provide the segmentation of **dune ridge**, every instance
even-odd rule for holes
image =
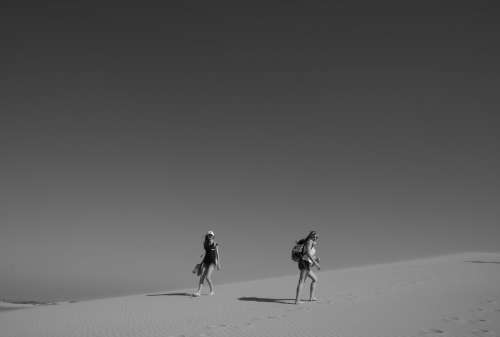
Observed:
[[[318,289],[319,302],[293,305],[297,275],[220,285],[216,286],[216,296],[190,297],[192,289],[144,294],[35,307],[29,309],[0,312],[0,337],[96,337],[135,336],[139,337],[238,336],[295,336],[299,337],[324,336],[398,336],[456,336],[500,336],[500,253],[479,253],[475,252],[319,272],[320,279]],[[309,293],[306,286],[303,293],[305,299]]]

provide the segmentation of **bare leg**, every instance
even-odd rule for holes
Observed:
[[[314,295],[315,289],[316,284],[318,280],[317,276],[311,271],[310,271],[307,273],[307,277],[311,278],[310,291],[310,301],[317,301],[317,299]]]
[[[213,284],[211,279],[211,275],[215,267],[215,265],[214,264],[210,264],[206,271],[205,278],[209,286],[210,290],[210,295],[214,295],[214,289]]]
[[[205,280],[207,276],[208,268],[205,267],[201,276],[200,277],[198,289],[193,295],[196,296],[200,296],[202,287]]]
[[[296,291],[296,298],[295,303],[297,304],[301,303],[300,298],[300,293],[304,283],[306,276],[306,270],[300,270],[299,278]]]

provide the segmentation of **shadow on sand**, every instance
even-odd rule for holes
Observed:
[[[7,311],[18,310],[23,309],[27,309],[30,307],[0,307],[0,312]]]
[[[465,262],[471,263],[484,264],[500,264],[500,261],[491,261],[475,260],[466,260]]]
[[[192,295],[191,293],[183,292],[175,292],[173,293],[152,294],[148,294],[145,296],[187,296],[192,297]]]
[[[244,301],[263,302],[271,303],[290,304],[294,304],[295,300],[294,298],[270,298],[252,297],[241,297],[237,300]]]

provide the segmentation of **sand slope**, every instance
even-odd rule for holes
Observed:
[[[297,276],[284,277],[218,286],[216,297],[192,298],[182,291],[129,296],[0,312],[0,337],[109,337],[128,336],[133,337],[204,336],[293,336],[302,337],[325,336],[416,337],[439,336],[500,336],[500,254],[467,253],[449,256],[340,270],[321,272],[318,290],[319,303],[309,303],[297,306],[292,304]]]

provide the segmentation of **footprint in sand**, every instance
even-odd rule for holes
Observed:
[[[488,322],[488,320],[483,318],[478,318],[480,319],[474,319],[468,320],[468,323],[478,328],[479,329],[473,330],[476,332],[476,336],[479,333],[483,334],[488,332],[489,330],[489,334],[487,335],[491,336],[492,331],[487,329],[486,330],[485,324],[489,323]]]
[[[439,335],[441,335],[445,333],[445,331],[440,329],[432,328],[431,329],[421,330],[419,333],[420,336]]]
[[[481,329],[473,330],[472,333],[475,336],[481,337],[486,336],[491,337],[495,337],[497,336],[495,332],[491,330],[483,328]]]
[[[444,331],[440,329],[430,329],[429,331],[432,333],[441,334],[445,332],[446,331]]]
[[[487,311],[482,307],[476,307],[478,308],[469,309],[470,312],[475,313],[481,313]]]
[[[442,320],[446,322],[460,323],[464,323],[464,320],[462,319],[458,316],[447,316],[449,317],[444,317]]]

